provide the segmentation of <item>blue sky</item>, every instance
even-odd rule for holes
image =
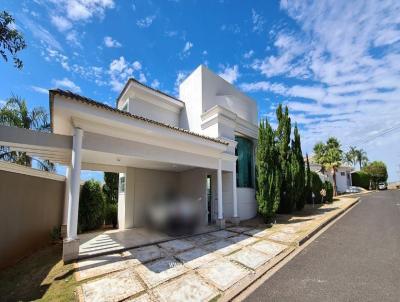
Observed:
[[[276,105],[281,101],[289,106],[293,120],[298,122],[301,130],[304,152],[311,152],[314,143],[332,135],[338,137],[346,151],[350,144],[366,150],[370,160],[384,160],[388,166],[390,180],[399,179],[400,149],[400,17],[400,2],[395,0],[379,1],[241,1],[218,0],[192,1],[169,1],[63,0],[2,1],[2,7],[16,17],[16,25],[24,34],[29,47],[20,54],[25,66],[21,72],[10,64],[0,63],[0,104],[13,93],[26,99],[30,107],[41,106],[48,108],[48,88],[58,87],[71,90],[109,104],[114,104],[118,93],[128,77],[134,77],[140,81],[176,96],[179,83],[200,64],[204,64],[256,100],[258,104],[260,117],[267,116],[273,124]],[[99,175],[85,172],[84,179]]]

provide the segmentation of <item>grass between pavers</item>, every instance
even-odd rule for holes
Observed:
[[[73,275],[74,269],[74,264],[64,265],[62,259],[62,244],[56,244],[40,250],[11,267],[4,270],[0,271],[0,301],[76,301],[76,296],[75,292],[77,287],[80,283],[76,281]]]

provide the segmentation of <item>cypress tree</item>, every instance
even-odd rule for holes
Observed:
[[[306,177],[305,194],[305,199],[307,203],[312,203],[312,195],[311,178],[312,177],[311,174],[310,165],[309,163],[308,154],[306,154],[306,162],[307,166],[306,171]]]
[[[288,107],[285,107],[285,112],[283,112],[281,103],[276,110],[276,114],[278,122],[278,125],[276,133],[277,142],[278,146],[279,156],[281,175],[282,178],[280,192],[280,202],[278,212],[283,213],[290,213],[293,208],[292,203],[293,200],[291,188],[292,176],[291,178],[290,156],[291,151],[290,148],[291,121],[289,116]]]
[[[278,157],[279,153],[277,152],[274,132],[268,121],[260,121],[259,132],[259,137],[256,157],[257,185],[256,199],[257,199],[259,213],[263,216],[265,222],[268,222],[274,215],[279,205],[280,195],[281,177]]]
[[[305,202],[305,197],[306,199],[305,192],[305,168],[304,161],[301,148],[301,142],[300,135],[298,129],[297,124],[295,124],[294,133],[294,139],[292,142],[292,151],[293,157],[292,161],[293,189],[293,193],[294,201],[293,205],[295,205],[297,210],[303,209]]]

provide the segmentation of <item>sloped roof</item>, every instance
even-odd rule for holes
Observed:
[[[57,89],[50,89],[49,92],[50,102],[51,124],[51,129],[53,129],[53,95],[59,95],[71,100],[75,101],[91,106],[125,116],[138,120],[169,129],[200,138],[221,144],[228,145],[228,142],[217,138],[214,138],[200,134],[181,128],[170,125],[157,121],[153,120],[137,115],[132,114],[128,112],[120,110],[110,106],[86,97],[80,95],[67,90]]]
[[[133,78],[129,78],[124,87],[119,95],[116,100],[116,105],[118,106],[119,101],[122,96],[126,91],[130,83],[134,82],[135,83],[145,88],[173,99],[183,104],[185,103],[181,100],[164,92],[142,83],[137,80]]]

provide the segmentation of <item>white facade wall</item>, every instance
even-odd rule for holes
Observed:
[[[177,102],[179,101],[174,102],[166,100],[164,97],[151,94],[145,92],[141,90],[135,89],[137,90],[128,90],[123,99],[119,103],[119,107],[118,109],[127,111],[133,114],[164,123],[176,127],[180,127],[180,121],[181,111],[183,107],[183,104],[178,105]]]
[[[338,168],[338,170],[336,173],[336,178],[337,188],[338,192],[345,192],[351,185],[351,176],[350,173],[352,172],[347,169],[343,168]],[[344,173],[344,175],[341,174]]]
[[[253,218],[257,213],[257,203],[255,197],[255,189],[253,188],[237,188],[238,210],[239,215],[242,221],[243,220]]]
[[[179,192],[179,174],[176,172],[136,168],[128,168],[126,174],[126,188],[124,194],[119,194],[118,206],[119,222],[125,221],[125,225],[120,225],[120,228],[123,229],[142,226],[144,222],[145,206],[156,201],[165,199],[170,192]]]
[[[124,96],[125,100],[119,102],[119,109],[123,109],[124,105],[128,103],[127,111],[131,113],[212,137],[222,138],[234,142],[226,152],[234,155],[235,135],[246,136],[256,142],[257,136],[258,113],[256,103],[220,77],[201,65],[180,84],[180,100],[184,101],[184,106],[180,107],[174,102],[169,102],[162,96],[156,96],[136,87],[128,89]],[[209,165],[203,165],[206,169],[196,168],[182,172],[170,172],[132,168],[128,168],[126,174],[126,194],[120,194],[119,203],[119,217],[126,222],[123,228],[136,227],[142,225],[142,221],[144,205],[160,198],[170,190],[174,190],[183,197],[187,197],[199,200],[203,204],[205,223],[207,218],[207,192],[206,183],[207,175],[211,175],[212,181],[212,218],[217,218],[217,174],[215,169],[211,170]],[[236,162],[224,160],[222,164],[222,179],[223,217],[228,220],[233,216],[233,188],[232,169]],[[257,212],[257,207],[254,188],[237,188],[238,215],[242,220],[254,217]]]

